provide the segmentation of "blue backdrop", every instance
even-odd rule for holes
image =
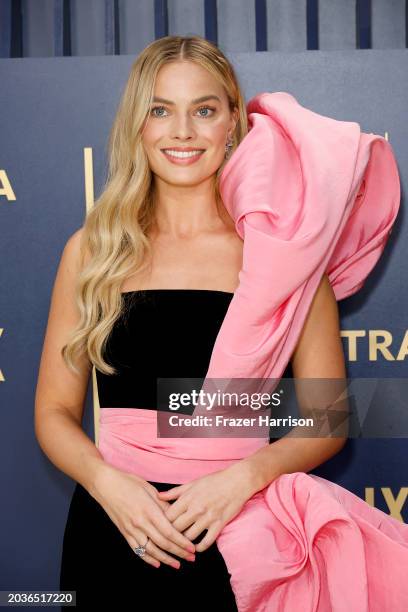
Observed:
[[[58,589],[59,567],[64,526],[74,482],[52,464],[38,446],[33,428],[34,394],[52,287],[62,250],[69,236],[82,225],[86,208],[100,192],[105,178],[107,136],[134,56],[22,59],[0,60],[0,143],[0,228],[1,285],[0,300],[0,396],[2,488],[0,531],[0,589]],[[407,180],[408,128],[405,105],[408,98],[407,50],[268,52],[228,54],[236,69],[247,100],[260,91],[288,91],[304,106],[337,119],[358,122],[364,131],[388,136],[398,161],[403,191]],[[403,351],[397,356],[407,334],[406,318],[408,299],[404,265],[408,257],[408,232],[403,199],[399,215],[382,258],[360,292],[339,303],[346,361],[350,377],[404,377],[408,373]],[[407,439],[351,439],[340,453],[313,472],[335,481],[398,519],[408,522],[408,470],[406,462],[408,447]],[[97,408],[90,379],[83,427],[93,440]],[[390,342],[388,355],[373,351],[376,332],[386,334]],[[356,356],[349,351],[348,332],[362,331]]]

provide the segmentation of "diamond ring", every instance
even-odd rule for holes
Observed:
[[[138,556],[143,557],[146,551],[146,547],[149,540],[149,536],[146,541],[145,545],[141,546],[137,546],[133,548],[134,551]]]

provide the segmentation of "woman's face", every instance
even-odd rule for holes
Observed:
[[[224,160],[226,140],[233,131],[238,117],[238,112],[230,113],[227,96],[223,87],[207,70],[192,62],[182,61],[167,64],[160,69],[156,79],[153,103],[148,113],[147,121],[142,136],[142,140],[152,172],[161,180],[172,185],[192,185],[197,184],[212,176],[218,169]],[[180,151],[184,157],[174,157]]]

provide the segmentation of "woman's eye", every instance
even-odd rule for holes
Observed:
[[[215,110],[215,108],[208,106],[203,106],[205,107],[200,107],[198,110],[199,112],[203,110],[209,110],[213,113]],[[207,117],[212,116],[207,114],[208,115],[200,115],[203,117]]]
[[[199,108],[197,112],[199,112],[202,118],[206,118],[211,116],[213,115],[206,114],[202,114],[201,111],[211,111],[212,114],[216,109],[212,107],[208,106],[204,106]],[[164,115],[160,113],[161,114],[156,114],[155,110],[156,111],[162,111],[166,109],[162,106],[156,106],[151,109],[151,114],[152,114],[157,117],[163,117]]]
[[[155,112],[153,111],[160,110],[164,110],[164,107],[160,106],[156,106],[158,107],[154,107],[151,109],[151,113],[155,116],[162,116],[160,115],[155,115]]]

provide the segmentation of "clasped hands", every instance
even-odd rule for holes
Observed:
[[[159,500],[172,502],[164,511],[165,515],[177,530],[193,542],[206,529],[206,535],[195,545],[196,552],[203,552],[215,541],[222,528],[239,513],[245,503],[255,493],[254,484],[248,472],[240,461],[227,468],[157,493]]]

